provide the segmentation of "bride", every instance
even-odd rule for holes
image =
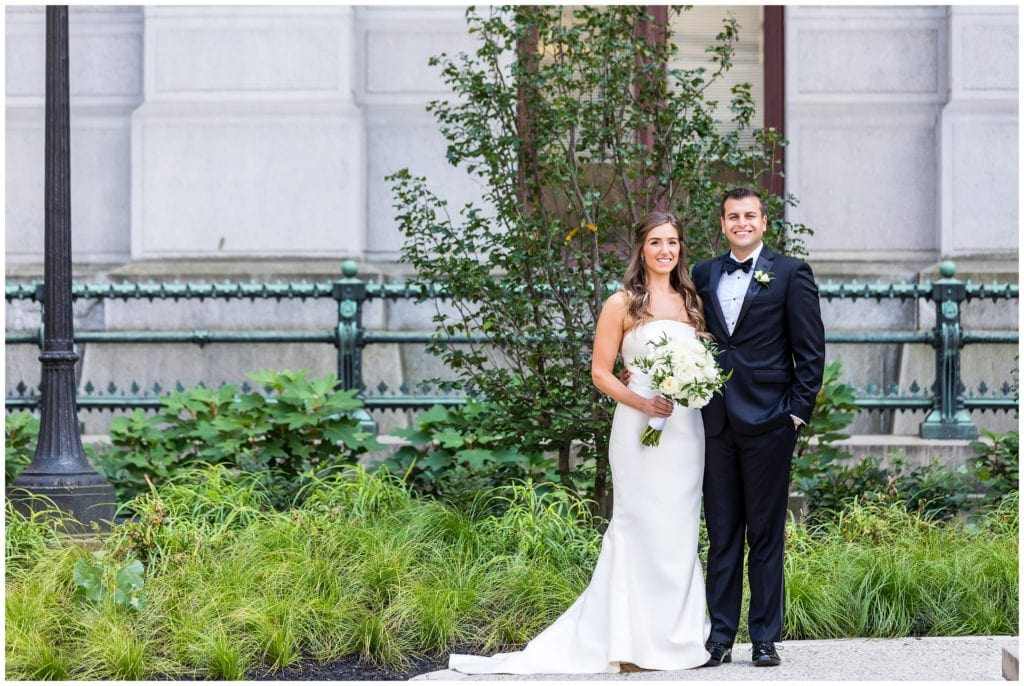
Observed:
[[[648,377],[630,362],[651,352],[647,342],[661,338],[706,336],[702,306],[687,268],[682,226],[671,213],[651,213],[638,222],[622,290],[606,300],[597,324],[593,350],[592,375],[595,386],[618,402],[613,421],[609,446],[614,492],[614,509],[589,586],[562,616],[519,651],[489,657],[451,654],[448,668],[468,674],[536,674],[617,673],[624,662],[650,670],[679,670],[703,666],[711,655],[704,649],[710,626],[705,607],[705,589],[698,556],[698,533],[704,463],[704,434],[700,410],[677,406],[650,390]],[[645,447],[638,440],[650,417],[670,417],[657,447]],[[620,351],[630,373],[628,387],[613,374],[614,359]]]

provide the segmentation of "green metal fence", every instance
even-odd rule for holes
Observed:
[[[906,390],[891,384],[884,389],[869,385],[857,393],[856,404],[863,410],[928,410],[920,434],[927,438],[968,438],[978,435],[967,411],[979,409],[1006,411],[1018,408],[1018,399],[1008,381],[993,389],[983,383],[968,393],[960,379],[960,350],[969,343],[1018,343],[1018,331],[965,331],[959,318],[964,303],[978,299],[1005,300],[1020,298],[1018,284],[974,284],[956,279],[952,261],[941,264],[941,278],[933,283],[820,284],[820,298],[882,302],[888,299],[932,301],[936,308],[936,327],[924,332],[877,331],[826,333],[826,343],[931,345],[935,351],[935,381],[926,389],[915,382]],[[365,390],[362,365],[364,347],[376,344],[427,344],[436,338],[436,332],[378,331],[364,329],[362,315],[364,304],[375,299],[398,300],[444,299],[445,294],[432,286],[413,283],[382,283],[360,280],[355,262],[345,261],[340,280],[322,283],[146,283],[74,284],[73,299],[110,299],[133,300],[330,299],[336,303],[337,323],[333,330],[305,331],[77,331],[75,343],[191,343],[200,346],[212,343],[320,343],[335,346],[337,353],[337,374],[342,388]],[[106,394],[87,383],[76,399],[81,410],[152,408],[159,406],[159,396],[169,391],[155,384],[152,395],[134,383],[127,394],[115,395],[116,387],[109,383]],[[413,392],[403,384],[398,394],[365,397],[367,409],[414,409],[437,404],[460,404],[466,398]],[[34,409],[40,401],[34,391],[21,382],[6,393],[7,409]],[[43,301],[42,283],[6,285],[6,300]],[[7,345],[41,345],[42,329],[37,332],[5,332]],[[449,338],[454,342],[487,342],[486,335]]]

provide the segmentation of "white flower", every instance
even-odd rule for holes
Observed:
[[[726,380],[716,362],[710,345],[699,339],[674,339],[665,334],[660,340],[648,342],[653,349],[651,356],[635,358],[632,363],[637,369],[650,376],[650,388],[659,392],[674,402],[688,408],[701,408],[708,404],[713,393],[719,390]],[[646,446],[658,445],[662,431],[666,425],[666,420],[661,418],[650,418],[641,436],[641,443]]]
[[[680,388],[680,384],[674,376],[667,376],[658,384],[658,390],[665,394],[670,395],[677,393]]]
[[[764,286],[768,286],[770,282],[774,277],[773,272],[766,272],[762,270],[755,270],[753,277],[757,282]]]
[[[666,346],[666,350],[674,360],[684,359],[688,354],[689,348],[685,346],[681,340],[674,340]]]

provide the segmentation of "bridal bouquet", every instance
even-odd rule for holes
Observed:
[[[686,407],[702,408],[710,401],[712,394],[722,387],[732,373],[725,375],[714,359],[715,350],[711,344],[701,339],[671,339],[664,333],[661,339],[649,343],[654,349],[651,356],[633,359],[632,365],[651,376],[651,388],[669,399]],[[659,446],[662,432],[669,419],[652,417],[640,437],[640,442],[646,446]]]

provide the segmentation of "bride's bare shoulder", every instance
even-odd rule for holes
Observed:
[[[616,292],[607,298],[603,307],[615,311],[620,311],[624,313],[627,309],[628,299],[626,292],[622,290]]]
[[[628,330],[632,324],[632,319],[629,315],[629,298],[625,291],[618,291],[606,299],[601,314],[602,319],[613,320],[618,323],[623,331]]]

